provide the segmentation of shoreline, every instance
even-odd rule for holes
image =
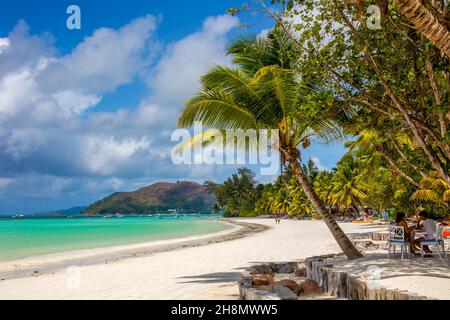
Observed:
[[[250,266],[304,260],[313,256],[334,255],[341,252],[332,235],[323,221],[283,221],[278,225],[271,219],[233,219],[224,221],[234,226],[227,234],[213,235],[190,241],[179,241],[163,248],[143,247],[120,254],[114,253],[120,259],[105,261],[106,256],[111,258],[111,252],[99,256],[104,260],[93,261],[92,257],[79,258],[83,264],[77,269],[63,269],[69,262],[44,264],[21,265],[19,270],[10,270],[8,274],[10,278],[0,282],[0,299],[14,300],[161,300],[239,300],[239,289],[237,283],[241,277],[242,271]],[[376,264],[385,271],[382,275],[382,286],[398,288],[433,298],[448,297],[449,277],[443,278],[441,274],[448,275],[448,267],[436,266],[432,275],[428,272],[433,261],[414,260],[415,266],[411,271],[410,260],[388,259],[384,250],[381,258],[345,262],[344,269],[354,269],[349,264],[356,263],[356,267],[366,270],[371,264]],[[345,233],[354,235],[383,230],[388,226],[349,224],[340,224]],[[142,256],[132,255],[140,250],[144,251]],[[44,273],[32,274],[35,269]],[[74,276],[78,279],[73,287]]]
[[[114,263],[120,261],[150,256],[155,254],[183,249],[205,246],[210,244],[231,241],[250,236],[267,230],[271,228],[264,225],[254,223],[244,222],[233,220],[215,219],[214,220],[231,226],[225,230],[217,232],[199,235],[166,240],[157,240],[125,245],[76,250],[50,254],[33,256],[25,258],[6,261],[0,261],[0,281],[40,276],[47,274],[52,274],[58,271],[74,266],[80,267]]]

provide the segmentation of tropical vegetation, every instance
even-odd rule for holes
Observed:
[[[444,1],[403,1],[275,0],[269,5],[259,0],[256,7],[230,8],[230,14],[235,15],[251,10],[274,19],[275,27],[267,35],[236,40],[227,51],[233,58],[234,66],[215,66],[201,78],[201,88],[186,104],[178,123],[180,127],[190,127],[197,121],[202,121],[204,126],[222,131],[229,129],[254,129],[279,130],[279,141],[276,147],[280,153],[282,172],[276,182],[265,186],[258,185],[253,179],[248,193],[238,195],[228,183],[226,188],[236,198],[230,202],[225,196],[220,203],[230,215],[258,213],[282,214],[298,217],[317,216],[323,219],[348,258],[359,258],[360,254],[336,223],[336,214],[349,214],[366,206],[382,210],[390,209],[414,211],[420,208],[428,208],[440,215],[449,215],[450,158],[450,58],[448,54],[449,38],[449,5]],[[319,142],[345,141],[348,152],[333,170],[318,172],[311,163],[304,164],[303,153],[311,144]],[[369,5],[378,5],[381,16],[366,15]],[[192,143],[213,143],[208,135],[193,138]],[[254,144],[243,148],[259,148]]]

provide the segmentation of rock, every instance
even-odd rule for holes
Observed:
[[[266,273],[276,273],[278,272],[278,268],[276,264],[274,263],[269,263],[267,266],[268,270],[270,270],[270,271]]]
[[[261,285],[259,286],[254,286],[255,289],[261,290],[269,292],[273,292],[274,285]]]
[[[279,267],[278,269],[278,273],[286,274],[293,273],[294,271],[294,266],[290,263],[286,264],[284,264]]]
[[[278,281],[274,283],[275,287],[277,285],[285,287],[289,289],[296,294],[297,294],[300,288],[299,284],[296,282],[292,280],[280,280],[282,281]]]
[[[242,281],[246,281],[247,283],[247,281],[251,283],[252,281],[253,276],[249,273],[242,273],[240,279]]]
[[[251,273],[258,274],[269,274],[273,272],[273,271],[268,265],[264,264],[265,265],[253,266],[254,272]]]
[[[300,284],[298,292],[298,295],[302,296],[314,294],[321,293],[321,291],[319,286],[316,281],[310,280],[309,279]]]
[[[272,292],[277,294],[281,299],[282,300],[296,300],[298,299],[296,294],[293,291],[286,287],[278,285],[274,285],[273,288]]]
[[[307,273],[306,268],[299,268],[301,269],[297,269],[295,272],[295,276],[297,277],[301,277],[305,278],[307,277]]]
[[[259,290],[258,290],[254,288],[246,288],[248,289],[244,289],[243,296],[243,300],[257,301],[264,300],[281,300],[281,298],[276,294]]]
[[[246,270],[249,272],[249,273],[255,275],[253,274],[258,274],[258,271],[256,267],[251,267]]]
[[[252,284],[256,286],[267,285],[273,285],[274,283],[274,275],[272,274],[260,274],[258,275],[254,275],[252,278]]]

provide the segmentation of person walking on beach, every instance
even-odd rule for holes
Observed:
[[[280,224],[281,220],[279,216],[279,215],[275,217],[275,224]]]

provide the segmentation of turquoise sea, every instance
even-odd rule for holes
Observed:
[[[74,250],[95,248],[137,243],[156,240],[164,240],[223,231],[229,227],[225,224],[210,219],[214,216],[207,218],[201,218],[197,216],[182,217],[166,216],[159,216],[145,217],[128,217],[118,218],[114,217],[106,218],[98,217],[65,219],[61,218],[36,218],[14,219],[0,219],[0,261],[6,261],[38,255],[55,253]]]

